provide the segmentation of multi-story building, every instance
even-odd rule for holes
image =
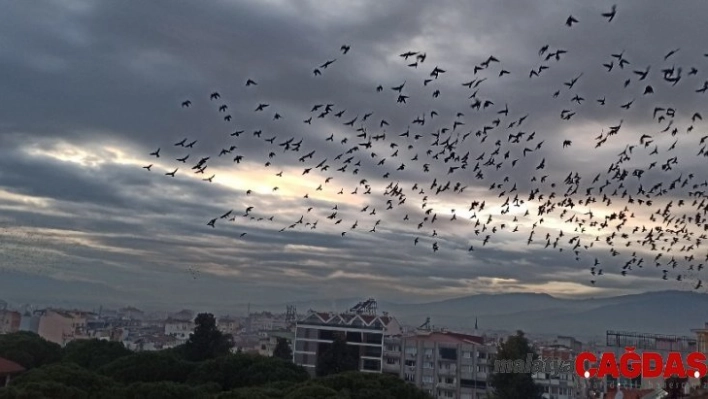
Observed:
[[[26,331],[36,333],[38,333],[39,328],[39,324],[43,311],[26,311],[22,314],[20,326],[20,331]]]
[[[241,328],[241,324],[237,319],[227,316],[223,317],[217,318],[217,326],[219,330],[223,333],[228,334],[234,334],[238,333]]]
[[[376,301],[371,298],[365,301],[361,302],[345,313],[338,313],[312,312],[303,319],[296,323],[293,356],[294,363],[305,367],[311,375],[315,376],[318,357],[334,340],[337,334],[344,334],[347,345],[356,347],[359,359],[359,370],[363,372],[382,373],[382,368],[384,337],[390,335],[400,335],[401,327],[397,320],[384,312],[382,316],[376,314]]]
[[[22,316],[20,312],[0,309],[0,334],[6,334],[16,332],[20,330],[21,320]]]
[[[68,311],[52,309],[43,310],[39,319],[38,329],[37,334],[50,342],[54,342],[62,346],[75,339],[88,338],[86,334],[86,319],[92,315],[88,312],[76,311]]]
[[[263,356],[272,357],[275,349],[277,345],[278,339],[285,339],[292,351],[292,344],[294,339],[294,335],[292,332],[279,330],[279,331],[262,332],[259,342],[259,354]]]
[[[575,399],[580,396],[577,378],[574,367],[567,371],[558,370],[551,372],[544,371],[532,374],[535,383],[543,388],[543,399]],[[538,348],[538,354],[540,359],[545,360],[574,361],[576,352],[570,347],[560,344],[554,344]],[[571,337],[560,337],[555,342],[559,341],[572,344],[575,340]]]
[[[420,330],[408,336],[393,336],[385,338],[383,372],[396,375],[426,391],[437,398],[462,399],[484,399],[489,397],[488,379],[492,364],[490,359],[497,349],[494,345],[486,345],[483,337],[441,330],[435,331],[426,331]]]
[[[589,352],[594,352],[598,359],[606,352],[611,352],[618,360],[624,352],[626,347],[633,347],[635,352],[640,354],[646,351],[659,353],[663,359],[667,358],[669,352],[679,352],[684,359],[688,354],[697,350],[697,340],[691,337],[646,333],[615,331],[606,331],[606,344],[588,348]],[[663,377],[651,378],[644,378],[640,377],[630,380],[621,377],[618,381],[609,376],[601,382],[603,391],[607,393],[618,385],[630,389],[653,389],[658,386],[663,386],[664,382]],[[700,385],[700,380],[690,377],[687,385],[694,386]]]
[[[164,324],[164,333],[165,335],[174,337],[181,341],[185,341],[189,339],[190,335],[194,330],[194,322],[189,320],[181,319],[168,318]]]
[[[118,316],[121,318],[131,320],[142,320],[144,317],[144,312],[134,307],[130,306],[118,310]]]
[[[701,353],[708,354],[708,322],[706,322],[703,328],[695,329],[690,330],[696,334],[696,339],[697,345],[696,350]]]

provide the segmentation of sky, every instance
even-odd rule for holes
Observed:
[[[708,2],[688,0],[670,8],[661,0],[621,1],[611,22],[600,14],[610,12],[612,1],[380,1],[244,0],[127,2],[66,0],[8,3],[0,17],[0,285],[1,299],[20,302],[82,301],[100,303],[218,306],[247,302],[270,303],[373,296],[387,301],[420,302],[482,293],[541,292],[562,297],[603,296],[672,289],[696,290],[705,256],[700,199],[693,192],[705,190],[705,158],[701,154],[706,93],[697,92],[708,78],[708,48],[698,39],[708,35],[700,17],[708,14]],[[202,174],[191,168],[203,157],[210,157]],[[330,112],[313,111],[315,104],[332,104]],[[611,164],[629,175],[621,182]],[[404,104],[392,88],[403,85]],[[484,209],[469,210],[472,202],[485,203]],[[183,139],[194,147],[175,146]],[[570,14],[579,22],[565,25]],[[543,215],[538,206],[550,200]],[[435,192],[449,181],[449,190]]]

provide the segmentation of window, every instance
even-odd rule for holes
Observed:
[[[407,347],[405,348],[405,352],[408,356],[409,355],[415,356],[417,353],[417,348],[415,347]]]
[[[383,338],[383,334],[379,333],[364,333],[364,338],[363,342],[367,343],[376,344],[381,344],[382,338]]]
[[[472,373],[473,371],[473,369],[471,365],[462,365],[461,368],[461,372],[464,373]]]
[[[423,376],[422,378],[422,382],[425,384],[432,384],[434,380],[432,376]]]
[[[424,362],[423,364],[423,368],[426,369],[432,369],[434,368],[434,364],[431,362]]]
[[[485,359],[487,358],[487,354],[484,352],[478,352],[478,359]]]
[[[315,332],[313,333],[316,334],[319,332],[319,334],[314,336],[313,338],[318,338],[321,340],[334,340],[335,334],[334,336],[334,331],[328,330],[321,330],[309,329]],[[310,337],[309,333],[308,335],[308,339]]]
[[[411,373],[404,373],[404,380],[408,382],[415,382],[415,374]]]
[[[363,348],[363,356],[372,357],[380,357],[382,356],[382,352],[380,347],[372,347],[366,346],[364,347]]]
[[[362,369],[372,371],[377,371],[381,369],[381,365],[379,360],[367,359],[363,359]]]
[[[359,332],[347,332],[346,339],[347,342],[351,342],[358,343],[362,342],[362,334]]]
[[[439,350],[439,354],[442,359],[451,360],[457,360],[457,350],[454,348],[440,348]]]
[[[470,351],[463,351],[463,358],[468,359],[472,358],[472,352]]]

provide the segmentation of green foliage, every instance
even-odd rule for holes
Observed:
[[[73,387],[67,386],[61,383],[52,381],[34,382],[26,384],[22,388],[10,387],[6,389],[0,389],[0,399],[89,399],[88,393],[83,390]]]
[[[27,332],[18,332],[9,334],[0,335],[0,356],[17,363],[28,369],[59,361],[61,357],[61,346],[57,344],[45,340],[35,333]]]
[[[200,361],[210,359],[229,354],[234,345],[232,336],[225,334],[218,330],[213,314],[207,313],[199,313],[195,319],[196,326],[188,341],[183,345],[182,352],[186,360],[194,361]]]
[[[345,392],[349,392],[348,398],[353,399],[369,399],[373,398],[382,399],[431,399],[428,394],[414,386],[394,376],[382,374],[372,374],[357,372],[347,372],[334,375],[312,381],[319,384],[333,389],[341,393]]]
[[[534,383],[531,373],[492,373],[491,379],[491,383],[495,388],[494,399],[515,399],[519,398],[538,399],[542,398],[542,389]],[[529,342],[522,331],[517,331],[516,335],[509,337],[506,341],[501,344],[496,356],[494,360],[515,360],[519,359],[526,360],[528,353],[535,353]],[[537,355],[532,358],[537,360]]]
[[[88,369],[97,369],[119,358],[131,355],[133,352],[124,347],[122,343],[106,341],[94,339],[88,340],[78,340],[70,342],[63,348],[63,352],[62,361],[71,362]]]
[[[232,354],[226,356],[202,362],[192,374],[189,379],[190,383],[202,383],[215,382],[221,385],[222,389],[228,391],[238,388],[263,385],[278,382],[284,382],[295,383],[305,381],[310,377],[302,367],[280,359],[247,354]]]
[[[213,393],[208,390],[168,381],[162,381],[160,382],[154,382],[146,383],[144,382],[132,384],[124,389],[124,398],[128,399],[208,399],[213,397]]]
[[[118,359],[98,369],[98,372],[112,378],[121,383],[128,384],[139,382],[155,382],[170,381],[180,383],[184,383],[197,365],[183,360],[170,353],[152,352],[139,352]]]
[[[277,342],[273,352],[273,357],[274,357],[289,361],[292,361],[292,355],[293,357],[292,351],[289,345],[287,340],[284,338],[277,338]]]
[[[241,388],[218,394],[214,399],[282,399],[283,395],[282,391],[274,388],[264,388],[258,387],[256,388],[250,387],[248,388]]]
[[[348,398],[339,394],[336,390],[321,385],[311,384],[307,384],[299,387],[286,394],[282,399],[348,399]]]
[[[80,390],[90,395],[95,394],[107,388],[117,384],[109,378],[97,374],[72,363],[57,363],[33,369],[19,376],[11,381],[12,387],[27,389],[28,386],[33,386],[40,385],[47,382],[57,383],[63,386]]]
[[[13,379],[9,387],[0,389],[0,399],[217,399],[429,399],[428,395],[411,385],[391,376],[350,372],[333,375],[323,378],[311,379],[305,369],[281,358],[246,354],[230,354],[198,362],[191,362],[183,359],[179,350],[134,353],[127,351],[119,344],[92,340],[71,342],[63,351],[34,334],[22,333],[0,337],[0,344],[20,343],[17,353],[25,353],[28,361],[34,368]],[[344,357],[352,355],[344,351]]]
[[[350,371],[355,371],[359,369],[359,356],[356,347],[347,345],[345,338],[341,334],[337,334],[334,338],[333,343],[328,345],[325,350],[320,350],[318,357],[316,368],[316,375],[319,377]]]

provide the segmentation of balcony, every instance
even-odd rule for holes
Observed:
[[[394,371],[399,372],[401,368],[401,364],[400,363],[396,364],[391,364],[385,363],[382,365],[382,369],[385,371]]]
[[[436,386],[437,389],[448,390],[455,390],[457,389],[457,385],[458,384],[454,383],[439,382]]]
[[[455,368],[439,368],[438,370],[438,374],[441,375],[451,375],[453,376],[457,374],[457,369]]]

